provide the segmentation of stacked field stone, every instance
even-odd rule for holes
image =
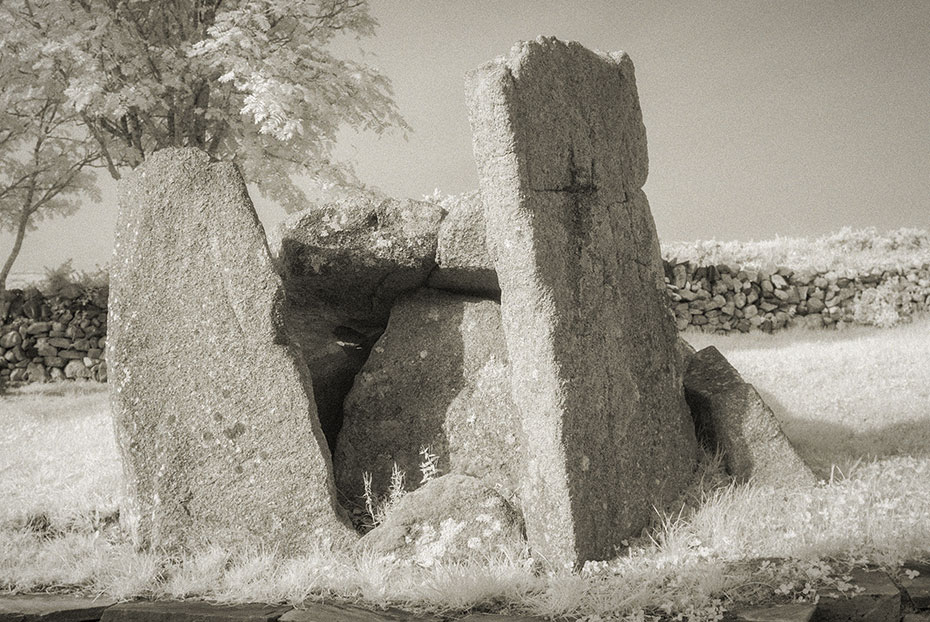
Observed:
[[[818,327],[841,326],[855,321],[855,301],[865,291],[882,286],[898,292],[899,305],[898,312],[903,316],[930,309],[930,265],[857,273],[853,271],[794,271],[788,268],[771,266],[766,269],[748,270],[724,264],[705,266],[673,261],[664,261],[667,289],[679,331],[693,326],[709,332],[748,331],[757,329],[768,332],[799,324]]]
[[[0,378],[11,383],[40,382],[83,379],[105,382],[107,378],[107,367],[104,357],[107,322],[105,294],[101,300],[88,300],[72,288],[66,287],[58,295],[46,297],[36,290],[11,290],[0,295]]]
[[[930,265],[863,272],[841,271],[813,272],[771,266],[767,269],[752,270],[724,264],[703,266],[690,262],[679,263],[674,260],[664,262],[667,293],[680,331],[692,327],[709,332],[720,332],[760,330],[770,332],[798,325],[830,328],[855,323],[854,302],[864,292],[882,286],[897,290],[903,305],[897,309],[902,317],[930,310]],[[0,378],[13,384],[80,379],[107,381],[107,367],[104,357],[107,313],[105,296],[100,300],[88,301],[65,295],[45,297],[35,289],[13,290],[0,295]],[[496,275],[492,269],[487,271],[493,284],[484,289],[496,290]],[[429,277],[438,279],[449,271],[435,270]]]

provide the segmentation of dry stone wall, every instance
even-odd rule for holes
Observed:
[[[817,272],[771,266],[757,271],[723,264],[704,266],[673,261],[664,261],[667,291],[679,331],[695,327],[707,332],[749,332],[755,329],[770,332],[792,326],[828,327],[839,328],[855,323],[889,326],[930,308],[930,265],[873,270],[859,273],[850,270]]]
[[[664,260],[667,293],[679,330],[701,330],[707,332],[771,332],[797,326],[840,328],[854,324],[891,325],[930,311],[930,264],[864,271],[804,271],[782,266],[750,270],[727,264],[704,265]],[[0,380],[12,384],[83,379],[106,382],[107,366],[104,355],[107,325],[106,296],[92,300],[71,294],[46,296],[35,290],[11,290],[0,295]],[[485,272],[473,278],[478,285],[460,286],[449,276],[452,270],[435,269],[430,275],[430,285],[445,290],[472,291],[499,297],[496,273],[484,264],[478,268]],[[461,270],[469,279],[476,270]]]
[[[90,300],[74,291],[63,291],[57,295],[45,297],[37,289],[15,290],[0,293],[0,383],[42,382],[71,379],[107,380],[107,365],[104,357],[107,323],[106,297]]]

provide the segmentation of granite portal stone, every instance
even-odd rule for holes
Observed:
[[[662,264],[653,219],[642,187],[647,174],[646,140],[631,61],[624,53],[600,54],[550,37],[517,44],[508,55],[469,73],[466,77],[470,118],[487,223],[487,241],[501,288],[502,321],[512,368],[512,395],[521,417],[527,463],[521,493],[529,543],[535,556],[557,565],[612,557],[623,539],[640,533],[659,508],[673,502],[692,475],[698,449],[684,397],[676,329],[665,298]]]
[[[107,347],[112,409],[132,507],[126,513],[139,543],[170,549],[193,548],[210,541],[224,546],[250,539],[292,554],[327,541],[337,545],[356,538],[335,500],[331,462],[317,418],[309,375],[298,350],[289,344],[281,324],[282,282],[272,266],[263,232],[242,179],[233,164],[212,162],[204,152],[190,148],[159,150],[122,182],[111,282]]]

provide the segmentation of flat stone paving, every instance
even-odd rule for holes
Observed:
[[[104,598],[93,599],[63,594],[40,594],[36,595],[0,595],[0,622],[94,622],[100,619],[103,612],[117,602],[113,600]]]
[[[201,601],[137,601],[118,603],[109,599],[56,594],[0,595],[0,622],[340,622],[544,622],[544,618],[530,616],[476,613],[464,615],[431,615],[415,614],[392,608],[375,610],[347,604],[306,602],[298,607],[262,604],[222,605]],[[829,590],[820,591],[819,603],[792,603],[742,608],[727,612],[724,620],[734,622],[930,622],[930,565],[905,563],[904,570],[917,570],[920,574],[902,579],[896,584],[884,572],[868,569],[857,569],[850,572],[853,585],[862,588],[861,592],[844,594]]]
[[[100,622],[218,622],[222,621],[239,622],[275,622],[293,608],[289,606],[275,606],[264,604],[221,605],[200,601],[135,601],[117,604],[103,612]]]

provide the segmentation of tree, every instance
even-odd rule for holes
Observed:
[[[77,198],[84,192],[96,197],[95,177],[88,168],[100,158],[94,142],[88,139],[77,127],[78,115],[67,106],[64,90],[68,83],[71,67],[38,57],[35,52],[42,43],[35,38],[43,32],[35,28],[17,30],[9,28],[8,14],[0,14],[0,27],[7,33],[0,43],[0,229],[14,232],[13,246],[0,270],[0,293],[5,289],[8,276],[21,249],[26,232],[44,218],[71,213],[78,208]]]
[[[329,48],[338,35],[372,36],[376,25],[365,0],[0,0],[21,26],[32,27],[26,15],[38,15],[47,36],[38,53],[45,59],[75,67],[64,94],[97,145],[111,175],[118,179],[125,167],[136,167],[154,150],[168,146],[197,146],[216,159],[235,162],[248,182],[289,210],[300,208],[307,198],[290,177],[299,173],[323,182],[344,183],[353,179],[350,167],[329,160],[340,125],[381,132],[392,126],[409,129],[394,107],[390,82],[375,70],[354,61],[338,58]]]

